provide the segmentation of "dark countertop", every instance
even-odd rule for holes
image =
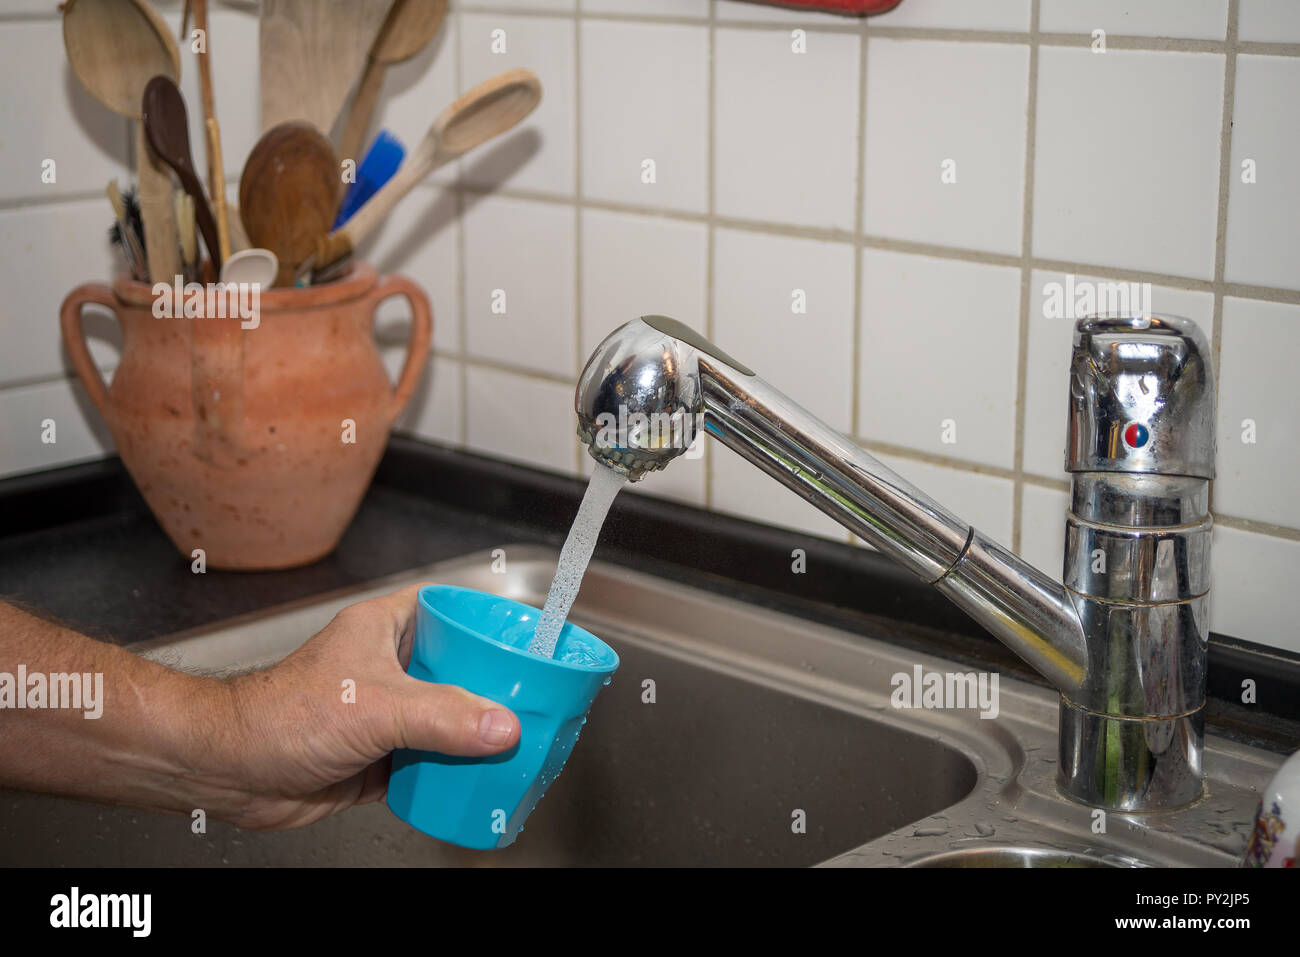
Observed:
[[[377,485],[370,489],[335,553],[309,566],[278,572],[191,571],[191,562],[178,552],[146,508],[93,517],[0,540],[0,595],[35,606],[82,632],[123,644],[167,635],[270,606],[361,583],[508,541],[546,540],[500,520],[423,500],[408,493]]]
[[[116,458],[0,481],[0,598],[32,606],[90,635],[122,644],[161,637],[299,599],[362,584],[420,566],[500,545],[534,543],[561,546],[586,483],[404,438],[393,438],[362,505],[335,552],[310,566],[278,572],[191,572],[190,562],[167,539]],[[636,568],[853,632],[872,634],[971,666],[996,668],[1045,686],[1044,681],[954,606],[877,553],[636,495],[619,496],[601,534],[596,558]],[[1211,634],[1209,721],[1217,732],[1278,752],[1300,746],[1300,657]],[[1237,702],[1243,676],[1256,680],[1260,706],[1248,707]],[[809,574],[791,574],[791,551],[804,548]]]

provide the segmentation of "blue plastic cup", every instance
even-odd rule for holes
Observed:
[[[388,806],[402,821],[435,838],[474,849],[503,848],[513,843],[531,811],[560,772],[574,746],[593,701],[620,664],[616,652],[594,635],[568,622],[561,631],[554,658],[542,658],[527,651],[541,613],[538,609],[509,599],[461,587],[436,585],[423,587],[418,594],[416,629],[408,674],[421,680],[456,685],[510,708],[521,721],[521,738],[514,748],[496,755],[472,758],[403,749],[395,750],[387,795]]]

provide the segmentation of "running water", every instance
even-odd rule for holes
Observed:
[[[576,517],[560,554],[556,575],[549,590],[529,651],[545,658],[553,657],[558,639],[579,589],[602,526],[614,499],[627,479],[623,474],[599,463],[593,473]]]

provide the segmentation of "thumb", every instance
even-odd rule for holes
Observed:
[[[395,696],[396,710],[396,746],[458,756],[485,756],[503,751],[517,744],[520,733],[519,720],[509,709],[454,685],[430,683],[409,677]]]

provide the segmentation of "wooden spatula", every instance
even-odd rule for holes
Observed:
[[[262,0],[259,30],[262,127],[264,132],[286,121],[304,120],[328,136],[354,81],[362,69],[372,43],[384,19],[391,0]]]

